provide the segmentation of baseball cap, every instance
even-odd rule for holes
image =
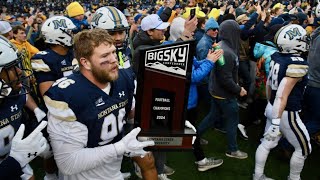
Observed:
[[[157,29],[162,30],[167,28],[170,24],[167,22],[163,22],[160,17],[156,14],[153,14],[149,15],[142,19],[141,25],[141,29],[144,31],[146,31],[152,29]]]
[[[12,27],[11,27],[9,22],[5,21],[0,21],[0,32],[1,36],[3,34],[5,34],[12,30]]]

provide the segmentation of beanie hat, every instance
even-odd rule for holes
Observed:
[[[142,16],[142,14],[138,13],[140,14],[137,14],[134,18],[135,23],[139,22],[138,21]]]
[[[0,34],[2,35],[7,33],[12,30],[12,28],[9,23],[10,22],[4,21],[0,21]]]
[[[211,29],[218,28],[219,28],[219,27],[218,23],[213,19],[215,18],[209,18],[209,19],[205,24],[205,32],[206,32]]]
[[[84,14],[84,10],[82,6],[77,2],[73,2],[69,4],[66,8],[67,13],[69,17],[74,17],[79,15],[83,15]]]
[[[269,28],[274,25],[279,24],[283,24],[285,22],[282,18],[278,17],[273,19],[272,19],[269,25],[268,26]]]

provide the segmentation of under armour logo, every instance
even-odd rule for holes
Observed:
[[[125,94],[123,90],[121,93],[119,91],[119,97],[122,98],[120,97],[125,96]]]
[[[18,109],[17,105],[13,105],[15,106],[11,106],[11,112],[17,111]]]
[[[36,157],[37,156],[37,152],[33,153],[35,154],[28,153],[28,158],[32,157],[30,156],[35,156]]]
[[[66,60],[64,59],[65,60],[61,61],[61,65],[66,65]]]

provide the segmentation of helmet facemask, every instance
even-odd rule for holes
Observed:
[[[30,82],[32,75],[33,77],[32,71],[23,67],[22,62],[22,57],[21,59],[18,55],[19,58],[11,62],[0,67],[1,78],[0,81],[0,98],[11,97],[26,94],[30,92],[31,90]],[[18,87],[20,83],[21,83],[21,87]]]

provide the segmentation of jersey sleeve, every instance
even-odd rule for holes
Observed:
[[[32,57],[31,62],[32,68],[34,72],[38,84],[39,84],[43,82],[50,81],[54,81],[59,78],[57,78],[57,73],[55,72],[53,64],[49,64],[51,63],[47,60],[46,59],[51,57],[47,57],[47,55],[48,55],[46,51],[41,51],[34,56]]]
[[[66,96],[69,94],[64,92],[64,88],[61,88],[61,86],[66,84],[66,83],[70,83],[69,79],[65,78],[60,78],[62,79],[57,80],[53,85],[45,94],[43,98],[49,113],[53,116],[60,120],[65,121],[76,121],[76,116],[72,109],[70,108],[69,103],[71,102],[66,102],[65,98],[66,99],[70,99]]]
[[[286,71],[286,75],[287,77],[298,78],[302,77],[306,75],[307,75],[308,71],[308,66],[307,64],[302,58],[298,57],[292,57],[292,61],[288,66],[288,67]]]
[[[0,179],[13,179],[11,180],[18,179],[22,179],[19,177],[23,174],[22,171],[21,167],[18,161],[16,161],[13,157],[9,156],[5,159],[5,160],[0,163]]]

